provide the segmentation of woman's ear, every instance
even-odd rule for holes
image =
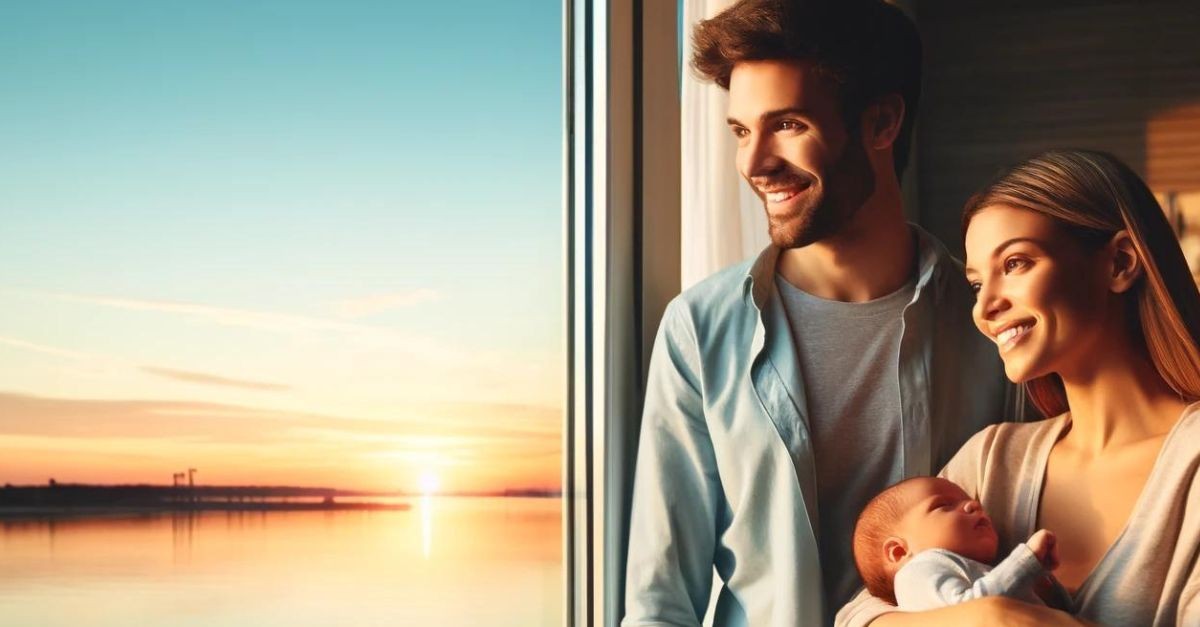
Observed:
[[[908,550],[907,543],[901,538],[893,536],[887,538],[883,545],[886,563],[892,566],[898,565],[908,554]]]
[[[1109,286],[1114,293],[1123,293],[1131,288],[1143,274],[1144,268],[1142,261],[1127,230],[1122,230],[1113,235],[1108,245],[1111,261],[1111,266]]]
[[[888,94],[868,106],[864,122],[864,135],[867,139],[870,147],[877,150],[885,149],[894,143],[900,131],[905,116],[905,102],[898,94]]]

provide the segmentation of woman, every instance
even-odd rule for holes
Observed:
[[[1034,423],[994,425],[973,437],[941,472],[982,501],[1007,549],[1041,527],[1056,531],[1061,565],[1054,573],[1070,597],[1070,614],[1003,599],[989,599],[920,614],[905,614],[862,594],[839,612],[838,624],[879,626],[911,624],[1081,624],[1078,619],[1112,625],[1200,625],[1200,481],[1200,402],[1200,332],[1200,298],[1173,233],[1151,192],[1129,168],[1108,154],[1078,151],[1046,152],[1012,170],[968,201],[964,216],[967,277],[978,295],[973,314],[978,329],[996,342],[1009,379],[1026,385],[1033,401],[1050,419]]]

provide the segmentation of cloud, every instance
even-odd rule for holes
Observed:
[[[323,331],[361,332],[374,330],[369,327],[315,317],[212,306],[185,302],[117,298],[59,293],[45,294],[60,300],[122,309],[168,313],[205,320],[219,325],[253,328],[277,332]]]
[[[81,361],[112,361],[105,358],[95,355],[87,353],[54,347],[9,337],[0,336],[0,345],[5,345],[16,348]]]
[[[138,366],[121,359],[45,345],[0,335],[0,345],[43,354],[51,355],[98,366],[114,368],[133,368],[152,375],[190,383],[224,386],[245,389],[278,391],[291,390],[292,386],[276,383],[255,381],[150,365]]]
[[[172,369],[147,366],[142,366],[141,370],[151,374],[185,382],[201,384],[233,387],[245,389],[277,391],[290,390],[291,386],[281,384],[228,378],[215,375]]]
[[[247,407],[229,404],[188,401],[72,399],[0,392],[0,434],[65,438],[103,438],[162,439],[233,444],[275,444],[309,442],[357,451],[387,451],[405,448],[426,450],[432,448],[475,448],[501,445],[518,446],[556,443],[561,437],[561,413],[553,408],[496,405],[484,416],[482,405],[474,408],[477,413],[447,418],[440,412],[398,409],[395,419],[379,420]]]
[[[332,308],[337,316],[344,319],[355,319],[374,315],[386,311],[413,306],[418,304],[440,300],[442,296],[439,292],[425,288],[389,293],[378,293],[359,298],[342,300],[331,303]]]
[[[449,364],[460,364],[470,361],[473,353],[445,346],[430,338],[401,332],[394,329],[320,317],[222,307],[187,302],[118,298],[62,293],[33,292],[28,294],[70,302],[128,310],[165,313],[224,326],[256,329],[281,334],[325,333],[336,334],[372,348],[390,348],[399,350],[432,363]],[[417,297],[427,299],[433,296],[426,295]]]

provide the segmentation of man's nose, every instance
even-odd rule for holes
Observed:
[[[751,136],[743,147],[744,155],[744,173],[748,178],[772,175],[779,170],[780,161],[776,153],[774,142],[769,134],[756,133]]]

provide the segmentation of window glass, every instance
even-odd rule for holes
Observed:
[[[562,7],[546,0],[423,3],[359,0],[170,2],[77,0],[0,6],[0,172],[0,507],[0,616],[13,625],[560,625],[563,614],[561,487],[563,382]]]

